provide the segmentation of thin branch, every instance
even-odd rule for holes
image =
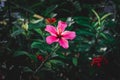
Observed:
[[[34,74],[38,72],[39,68],[40,70],[41,68],[51,55],[52,54],[47,54],[49,55],[45,58],[44,62],[43,60],[42,62],[38,68],[34,71]]]
[[[55,54],[55,52],[59,49],[59,45],[57,43],[56,46],[55,46],[50,54],[49,53],[43,62],[42,62],[34,72],[34,74],[38,72],[38,70],[42,69],[41,68],[50,57],[51,55]]]

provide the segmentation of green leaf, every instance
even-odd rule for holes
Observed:
[[[78,47],[80,48],[77,49],[81,52],[86,52],[90,50],[91,46],[92,45],[84,43],[82,45],[81,43]]]
[[[77,66],[78,63],[78,59],[74,57],[73,56],[72,61],[75,66]]]
[[[105,19],[113,13],[109,13],[105,14],[103,17],[102,15],[101,21]]]
[[[52,66],[50,62],[48,61],[44,64],[45,68],[44,66],[45,70],[52,70]]]
[[[79,29],[81,30],[77,30],[76,33],[79,35],[85,35],[90,36],[94,36],[96,35],[92,32],[84,29]]]
[[[36,28],[38,29],[34,29],[39,35],[43,36],[43,34],[40,28]]]
[[[104,38],[106,43],[114,43],[114,39],[115,41],[114,37],[109,34],[104,33],[100,33],[100,36]]]
[[[31,48],[35,48],[43,51],[51,51],[52,50],[50,46],[44,42],[40,41],[35,41],[31,44]]]
[[[38,49],[42,46],[42,42],[34,42],[31,44],[31,48],[38,48]]]
[[[92,10],[92,11],[96,16],[98,20],[98,24],[100,25],[101,23],[100,19],[101,21],[100,17],[97,12],[93,9]]]
[[[24,67],[23,70],[23,72],[33,72],[33,70],[32,69],[28,67]]]
[[[81,11],[82,9],[80,4],[79,1],[74,1],[73,4],[75,6],[76,10]]]
[[[12,55],[16,57],[18,56],[27,55],[28,56],[30,54],[25,51],[17,51]]]
[[[66,56],[62,55],[64,54],[58,53],[58,56],[61,58],[66,59]]]
[[[62,61],[58,60],[50,60],[49,62],[53,64],[64,65],[64,63]]]
[[[116,22],[114,21],[107,21],[105,24],[106,27],[115,27],[116,26]]]
[[[56,9],[58,6],[59,5],[53,5],[49,7],[45,10],[44,15],[45,16],[46,16]]]
[[[100,34],[104,39],[108,39],[106,35],[104,33],[100,33]]]
[[[36,55],[30,54],[28,55],[29,57],[30,58],[36,62],[38,61],[36,57]]]
[[[31,54],[25,51],[17,51],[12,55],[15,57],[24,55],[28,56],[28,57],[36,62],[37,62],[37,60],[36,55]]]
[[[111,15],[111,13],[107,13],[109,14],[104,14],[106,15],[102,16],[102,18],[100,18],[100,25],[99,22],[95,22],[93,26],[96,27],[99,23],[99,26],[102,26],[104,23],[106,18]]]
[[[29,30],[34,29],[43,28],[45,25],[42,21],[35,24],[31,23],[29,23]]]
[[[36,20],[32,20],[31,22],[32,24],[36,24],[44,20],[43,19],[43,18]]]
[[[45,63],[45,67],[47,70],[60,69],[57,67],[61,67],[66,64],[63,63],[65,62],[59,61],[61,60],[57,60],[53,59],[55,60],[50,60]]]
[[[15,31],[10,35],[13,37],[15,37],[20,34],[24,32],[24,30],[22,29],[20,29]]]
[[[80,16],[79,17],[75,17],[73,18],[77,24],[81,25],[82,26],[87,27],[92,29],[92,27],[90,23],[90,19],[88,17],[84,17]]]

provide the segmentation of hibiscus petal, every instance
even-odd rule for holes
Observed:
[[[59,40],[60,47],[61,46],[66,49],[69,47],[68,42],[66,39],[62,38]]]
[[[67,26],[67,23],[62,21],[60,21],[58,22],[57,31],[61,33],[62,32],[64,31]]]
[[[76,37],[76,33],[73,31],[64,31],[62,34],[62,36],[63,38],[72,40]]]
[[[56,36],[57,32],[56,33],[56,28],[54,26],[48,25],[47,25],[45,29],[45,31],[49,32],[52,36]]]
[[[46,42],[49,44],[52,44],[53,42],[57,42],[58,40],[59,39],[54,36],[49,36],[46,38]]]

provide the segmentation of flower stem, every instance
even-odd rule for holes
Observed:
[[[57,43],[56,45],[53,49],[50,54],[48,54],[44,60],[45,61],[41,61],[43,62],[37,67],[39,68],[36,68],[36,70],[34,72],[35,75],[42,67],[51,56],[51,55],[55,54],[55,52],[59,49],[59,45]]]
[[[41,68],[51,55],[52,54],[48,54],[44,61],[41,61],[43,62],[39,65],[41,66],[37,66],[39,67],[34,71],[34,74],[38,72],[40,70],[38,69],[42,69]]]

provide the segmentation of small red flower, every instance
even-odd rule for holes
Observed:
[[[95,57],[92,59],[91,66],[95,65],[100,68],[103,63],[106,64],[108,63],[108,61],[105,57],[101,56],[96,56],[98,57]]]
[[[56,18],[47,18],[45,19],[46,23],[47,24],[52,24],[56,22]]]
[[[40,61],[44,61],[44,59],[42,55],[37,55],[37,59]]]

